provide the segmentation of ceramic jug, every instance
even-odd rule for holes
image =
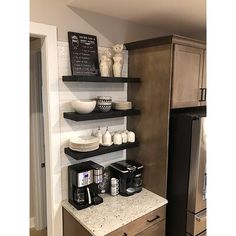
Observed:
[[[102,141],[103,145],[108,145],[108,146],[112,144],[112,140],[110,132],[108,130],[108,126],[107,129],[103,136],[102,137]]]
[[[102,135],[101,130],[99,125],[97,133],[94,135],[99,138],[99,144],[102,144]]]

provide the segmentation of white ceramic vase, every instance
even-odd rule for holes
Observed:
[[[122,68],[123,66],[122,61],[122,57],[120,56],[114,56],[113,58],[114,62],[113,67],[113,71],[114,77],[121,77],[122,75]]]
[[[112,49],[106,49],[104,52],[105,56],[106,54],[107,59],[109,74],[109,76],[112,77],[113,75],[113,64],[112,55],[113,57],[111,50]]]
[[[100,64],[100,75],[103,77],[109,77],[109,63],[106,55],[102,55],[101,57]]]

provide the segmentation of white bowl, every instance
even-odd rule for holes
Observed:
[[[84,114],[89,113],[90,113],[94,110],[96,105],[96,101],[94,100],[75,100],[71,102],[72,106],[76,112]]]

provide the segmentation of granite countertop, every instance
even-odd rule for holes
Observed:
[[[160,196],[151,192],[144,188],[141,192],[128,197],[124,197],[120,195],[114,196],[107,194],[101,195],[103,199],[103,203],[95,206],[91,206],[85,209],[79,211],[75,208],[66,200],[62,201],[62,206],[85,228],[94,236],[103,236],[141,217],[150,212],[167,204],[167,200]]]

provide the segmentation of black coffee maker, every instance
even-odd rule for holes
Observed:
[[[142,190],[142,177],[143,165],[135,161],[131,160],[125,160],[113,163],[110,165],[111,177],[116,177],[119,181],[119,191],[120,195],[125,196],[129,196],[139,192]]]
[[[104,167],[96,163],[91,161],[87,161],[79,164],[72,165],[68,167],[68,200],[77,210],[83,209],[92,205],[96,205],[102,203],[103,199],[98,195],[98,184],[102,182],[103,178],[102,179],[103,175]]]

